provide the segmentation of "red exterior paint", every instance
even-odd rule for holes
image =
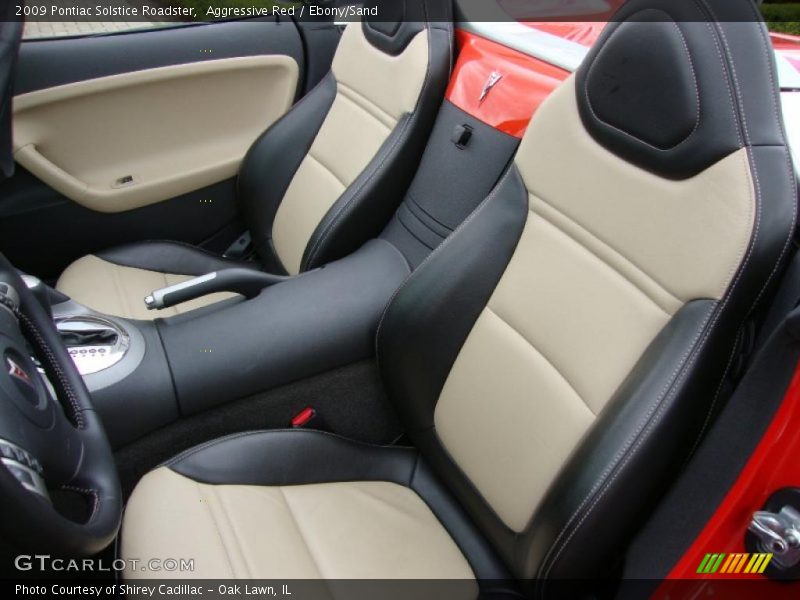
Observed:
[[[796,70],[800,71],[800,37],[790,35],[775,33],[771,33],[770,35],[773,46],[777,52],[787,60]]]
[[[585,46],[590,47],[595,43],[606,24],[605,22],[592,21],[588,22],[569,22],[565,21],[541,22],[531,22],[522,23],[530,27]],[[774,49],[784,57],[800,72],[800,37],[793,35],[771,32],[770,36]]]
[[[745,467],[712,518],[690,548],[669,574],[668,580],[685,580],[681,582],[666,582],[653,598],[664,599],[679,588],[683,597],[688,591],[685,579],[696,579],[696,590],[706,596],[716,592],[718,597],[720,582],[726,579],[763,580],[760,590],[771,598],[800,597],[800,584],[780,584],[765,581],[764,577],[743,574],[723,575],[701,575],[696,573],[697,568],[706,553],[724,553],[745,552],[744,535],[752,513],[760,509],[772,493],[781,488],[800,485],[800,462],[797,458],[800,454],[800,366],[799,364],[782,404]],[[729,594],[732,588],[728,586],[724,589]]]
[[[519,138],[523,135],[532,116],[547,96],[569,75],[568,71],[469,32],[457,30],[457,41],[460,51],[447,92],[447,99],[470,115],[499,130]],[[606,23],[601,21],[575,22],[525,22],[530,27],[588,47],[595,43]],[[771,38],[776,49],[800,71],[800,37],[773,33]],[[493,70],[502,73],[503,77],[481,104],[479,99],[484,86]]]
[[[456,34],[460,52],[447,92],[447,100],[477,119],[501,131],[519,138],[523,135],[532,116],[546,97],[568,76],[569,72],[499,44],[473,34],[459,30]],[[481,104],[479,100],[484,86],[493,71],[499,71],[504,76]]]
[[[792,35],[774,32],[770,32],[770,37],[774,48],[779,51],[800,51],[800,37]]]

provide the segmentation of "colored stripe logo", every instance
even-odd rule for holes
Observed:
[[[729,554],[721,553],[708,553],[704,557],[697,569],[698,574],[762,574],[773,557],[773,553],[733,553]]]

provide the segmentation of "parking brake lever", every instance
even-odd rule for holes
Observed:
[[[256,296],[265,288],[291,278],[290,277],[271,274],[255,270],[240,268],[232,268],[213,272],[184,282],[163,288],[154,291],[144,299],[146,307],[150,310],[166,308],[210,294],[221,292],[231,292],[240,294],[248,298],[252,298]]]

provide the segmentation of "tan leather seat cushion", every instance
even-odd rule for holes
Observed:
[[[172,316],[218,302],[235,296],[235,294],[222,293],[209,295],[167,309],[151,311],[145,307],[144,298],[154,290],[189,280],[192,276],[164,273],[116,265],[93,255],[87,255],[72,263],[62,274],[57,283],[57,289],[78,302],[99,312],[131,319],[150,320]]]
[[[331,483],[287,486],[211,485],[196,482],[164,467],[149,472],[137,486],[127,506],[123,524],[121,552],[123,557],[144,560],[164,557],[194,559],[194,572],[164,573],[163,577],[282,579],[464,579],[463,598],[478,596],[470,566],[446,531],[420,497],[413,490],[397,484],[378,481]],[[127,572],[127,578],[152,577],[157,573]]]

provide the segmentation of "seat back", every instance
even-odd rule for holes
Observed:
[[[331,71],[314,90],[256,141],[242,165],[239,186],[243,210],[260,258],[269,271],[296,274],[348,254],[379,233],[401,201],[416,168],[445,89],[450,70],[452,37],[450,0],[395,0],[379,3],[379,17],[347,25],[334,57]],[[447,20],[433,21],[447,15]]]
[[[538,110],[518,150],[515,163],[489,198],[409,279],[385,313],[377,342],[382,375],[414,441],[432,467],[459,499],[517,577],[531,579],[591,577],[601,573],[686,458],[720,401],[720,384],[730,366],[737,336],[756,305],[768,297],[794,231],[797,193],[782,124],[773,57],[766,32],[750,0],[630,0],[607,28],[580,68]]]

